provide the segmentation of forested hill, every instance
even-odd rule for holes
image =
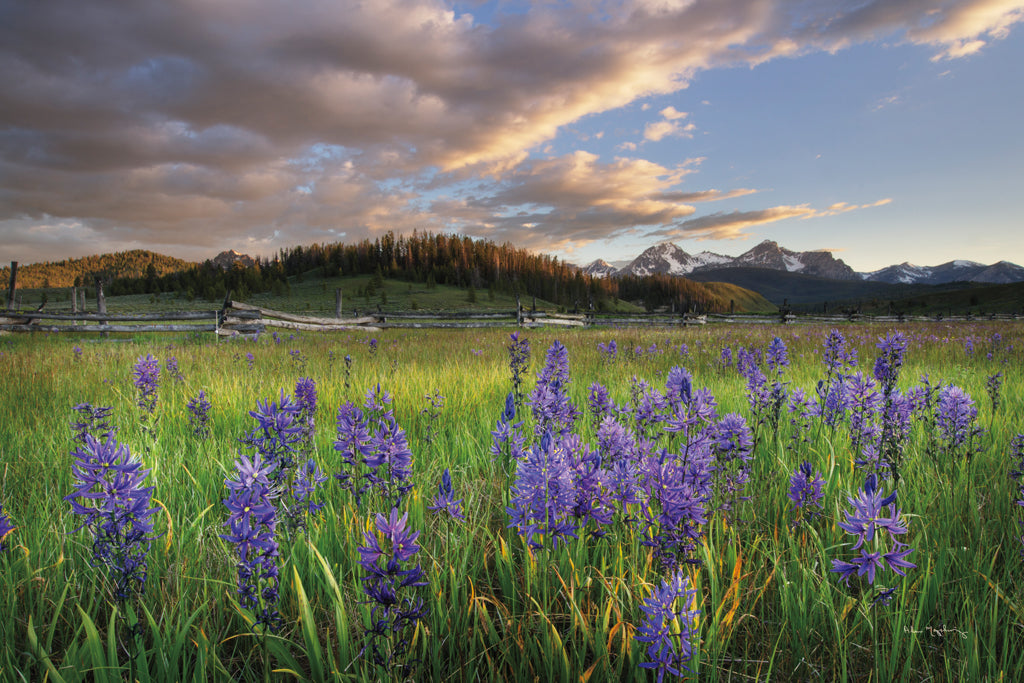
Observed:
[[[367,274],[415,282],[443,284],[465,288],[488,289],[522,296],[524,305],[530,305],[529,297],[536,297],[565,307],[602,310],[609,301],[616,299],[638,302],[650,309],[666,306],[717,312],[774,309],[761,295],[738,288],[729,291],[680,277],[616,278],[592,278],[577,267],[545,254],[536,254],[515,246],[461,236],[424,233],[402,236],[387,233],[375,239],[352,243],[315,244],[280,251],[278,262],[288,276],[296,276],[317,269],[326,277]]]
[[[38,288],[83,286],[92,285],[95,277],[101,275],[111,278],[136,279],[158,277],[186,270],[197,264],[145,250],[133,250],[110,254],[96,255],[73,259],[24,265],[19,264],[17,272],[17,284],[19,288]],[[0,271],[0,284],[6,287],[10,276],[10,267],[6,264]]]
[[[658,276],[596,279],[554,256],[533,253],[513,245],[452,235],[421,233],[401,237],[388,232],[375,239],[351,243],[316,244],[282,249],[275,258],[225,265],[209,260],[199,265],[141,250],[18,267],[18,289],[92,286],[96,275],[103,275],[108,295],[175,292],[190,299],[197,297],[213,301],[230,291],[237,300],[261,292],[288,293],[291,281],[319,277],[338,287],[345,277],[372,275],[375,280],[390,279],[430,285],[447,285],[468,290],[487,290],[521,297],[522,305],[531,306],[534,298],[569,309],[614,310],[616,300],[625,300],[652,309],[693,310],[711,312],[775,310],[773,305],[759,295],[739,287],[697,282],[682,277]],[[8,281],[9,267],[0,272],[0,284]]]

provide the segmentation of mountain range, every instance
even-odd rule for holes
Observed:
[[[902,285],[911,284],[934,285],[956,282],[970,282],[996,284],[1024,281],[1024,267],[1004,261],[989,265],[963,260],[957,260],[936,266],[924,267],[904,263],[869,272],[858,272],[825,250],[797,252],[785,248],[770,240],[766,240],[735,258],[707,251],[691,255],[673,243],[667,242],[652,246],[622,268],[617,269],[606,261],[599,259],[582,268],[583,272],[598,277],[663,274],[685,276],[714,273],[719,274],[728,269],[764,269],[835,281],[863,281]]]

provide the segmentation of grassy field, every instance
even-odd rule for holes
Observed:
[[[518,477],[491,456],[492,433],[511,389],[508,330],[267,335],[256,341],[216,342],[207,337],[154,337],[123,342],[36,336],[0,337],[0,361],[7,399],[0,406],[0,504],[13,525],[0,554],[0,681],[354,680],[623,681],[655,679],[646,645],[634,639],[646,617],[642,603],[669,573],[648,544],[659,528],[639,521],[664,509],[656,492],[601,527],[592,520],[564,543],[531,552],[508,517]],[[817,416],[794,428],[784,406],[777,431],[753,414],[742,375],[722,362],[722,348],[765,349],[778,333],[792,362],[780,379],[784,391],[812,395],[827,371],[821,357],[828,329],[805,326],[637,330],[529,331],[531,361],[522,389],[528,398],[555,340],[566,346],[571,380],[559,387],[580,412],[571,429],[590,450],[598,449],[596,424],[587,407],[590,385],[601,382],[619,406],[640,405],[645,381],[662,393],[674,365],[690,370],[694,390],[707,387],[717,402],[717,419],[734,412],[744,417],[755,438],[743,495],[730,514],[714,509],[722,493],[717,475],[697,542],[681,567],[694,590],[698,617],[673,628],[694,631],[688,677],[715,680],[1012,680],[1024,670],[1021,536],[1011,440],[1024,429],[1024,334],[1017,323],[901,325],[909,343],[897,386],[903,394],[919,386],[921,377],[964,389],[978,409],[972,456],[945,443],[922,415],[912,420],[896,490],[908,531],[899,539],[914,549],[905,578],[889,570],[843,582],[831,563],[856,557],[855,538],[840,526],[866,474],[856,467],[848,417],[831,426]],[[238,605],[236,549],[220,536],[229,533],[226,480],[246,448],[238,440],[257,426],[249,411],[294,390],[300,376],[314,379],[318,395],[312,456],[329,478],[314,496],[324,505],[304,533],[277,532],[281,626],[275,633],[252,626],[254,614]],[[360,506],[332,475],[343,470],[335,421],[339,407],[377,387],[390,394],[395,419],[408,438],[414,487],[400,504],[421,548],[408,565],[421,564],[425,585],[401,589],[423,602],[424,617],[387,641],[395,658],[388,666],[374,665],[365,647],[372,614],[359,554],[377,512],[388,512],[382,496],[367,495]],[[113,598],[109,568],[93,566],[93,540],[65,497],[74,491],[73,405],[111,406],[117,439],[149,468],[154,530],[143,593],[123,601]],[[824,479],[821,515],[795,527],[789,477],[805,459]],[[132,381],[133,365],[148,353],[161,361],[155,412],[143,413]],[[863,325],[842,329],[869,377],[887,328]],[[618,418],[627,429],[647,430],[652,442],[676,458],[688,437],[664,430],[669,414],[637,427],[635,407]],[[465,512],[464,522],[428,509],[446,468]],[[209,439],[193,435],[187,405],[202,389],[211,402]],[[539,447],[529,406],[517,414],[527,447]],[[985,384],[1001,371],[1001,400],[994,411]],[[880,585],[894,590],[889,605],[874,604]],[[169,377],[165,363],[175,358],[182,378]],[[431,415],[429,396],[445,397]],[[615,358],[598,347],[616,341]]]

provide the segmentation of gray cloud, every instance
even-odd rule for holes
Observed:
[[[784,0],[627,1],[592,10],[592,3],[543,5],[525,14],[496,14],[490,26],[437,0],[397,0],[278,2],[164,0],[51,0],[4,4],[0,10],[0,237],[5,253],[23,260],[46,259],[55,247],[44,236],[65,231],[61,247],[84,253],[120,246],[165,245],[176,254],[250,243],[274,248],[315,239],[358,238],[384,229],[460,229],[545,246],[600,240],[646,226],[685,230],[694,202],[735,197],[753,190],[681,191],[678,186],[692,167],[667,169],[636,158],[600,164],[585,153],[552,159],[530,157],[560,130],[587,115],[616,109],[649,95],[679,91],[699,71],[897,35],[904,41],[935,46],[937,59],[974,52],[1022,19],[1022,2],[988,0],[807,1],[799,4],[800,16]],[[665,110],[654,137],[687,132],[679,112]],[[434,196],[454,183],[471,181],[483,188],[474,199]]]

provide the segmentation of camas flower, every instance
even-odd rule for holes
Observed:
[[[454,493],[449,469],[446,468],[443,473],[441,482],[438,488],[438,492],[428,509],[438,512],[445,511],[453,518],[465,521],[462,511],[462,499],[454,499]]]
[[[881,386],[885,395],[891,394],[898,380],[899,372],[903,364],[908,345],[906,337],[901,332],[890,332],[886,337],[880,338],[876,346],[882,352],[877,359],[874,368],[874,376]]]
[[[188,402],[187,407],[189,414],[190,425],[194,435],[200,438],[206,438],[210,435],[209,420],[209,413],[212,406],[204,391],[200,390],[199,394]]]
[[[784,368],[789,366],[788,352],[785,344],[779,337],[775,337],[767,347],[766,360],[768,368],[776,372],[781,372]]]
[[[1011,455],[1011,459],[1015,461],[1015,465],[1016,469],[1011,471],[1010,475],[1018,484],[1018,499],[1014,502],[1019,507],[1019,511],[1024,513],[1024,433],[1018,433],[1011,441],[1010,445]],[[1024,556],[1024,517],[1018,521],[1022,533],[1019,539],[1022,542],[1021,555]]]
[[[904,559],[913,549],[893,537],[906,534],[907,530],[900,511],[895,508],[896,491],[885,497],[883,489],[879,488],[876,475],[872,473],[867,475],[863,489],[854,497],[847,497],[853,509],[845,512],[845,521],[837,525],[857,539],[851,550],[861,550],[861,554],[850,562],[833,559],[831,572],[839,573],[846,582],[855,574],[859,576],[867,575],[869,584],[874,584],[876,570],[887,568],[904,577],[905,569],[917,567]],[[890,538],[893,542],[892,550],[888,548],[887,542]],[[884,507],[889,509],[887,514],[883,512]]]
[[[234,476],[224,480],[230,492],[224,503],[230,515],[224,525],[229,527],[229,533],[220,537],[234,545],[239,557],[237,565],[237,590],[240,605],[253,611],[256,616],[254,628],[261,625],[275,632],[280,626],[280,616],[276,608],[279,595],[278,545],[276,538],[277,511],[274,502],[275,493],[273,485],[275,462],[263,460],[258,452],[251,460],[243,455],[236,461]]]
[[[420,564],[409,567],[421,547],[416,543],[420,532],[407,529],[408,512],[399,516],[398,508],[392,508],[389,517],[377,512],[374,518],[375,531],[364,532],[365,545],[358,548],[360,565],[366,572],[363,589],[372,607],[370,624],[367,630],[369,658],[376,665],[404,679],[411,674],[411,662],[404,661],[410,644],[410,638],[420,620],[429,614],[422,598],[417,596],[417,588],[428,585]]]
[[[603,385],[599,383],[592,383],[588,389],[588,407],[592,416],[597,423],[613,414],[614,405],[611,399],[607,388]]]
[[[138,359],[133,369],[133,383],[139,394],[137,405],[149,413],[154,412],[157,401],[157,393],[160,367],[157,359],[150,354]]]
[[[110,421],[113,407],[94,407],[88,403],[75,404],[72,409],[79,415],[77,421],[71,422],[71,427],[74,432],[74,441],[85,446],[85,435],[92,434],[95,438],[115,431]]]
[[[179,368],[178,362],[176,357],[172,356],[165,361],[165,367],[168,375],[172,378],[179,382],[184,382],[184,377]]]
[[[521,407],[523,397],[522,384],[530,363],[530,345],[528,340],[519,336],[518,331],[510,334],[510,343],[508,347],[509,365],[514,396],[517,407]]]
[[[820,472],[814,471],[810,463],[804,460],[793,473],[790,479],[790,486],[788,496],[793,503],[793,510],[801,513],[801,519],[794,524],[799,524],[801,520],[807,520],[819,514],[822,507],[821,503],[823,496],[822,488],[825,481]]]
[[[829,371],[829,377],[839,374],[846,365],[853,367],[857,365],[857,357],[856,350],[849,347],[847,341],[840,331],[832,328],[826,340],[823,359]]]
[[[72,474],[77,483],[73,492],[64,498],[71,503],[73,512],[84,519],[78,529],[88,528],[93,538],[93,565],[107,567],[113,581],[112,592],[116,600],[123,602],[144,591],[147,574],[146,558],[153,535],[152,517],[157,508],[149,508],[153,489],[142,485],[150,470],[143,470],[141,462],[133,458],[127,446],[118,443],[111,432],[101,441],[86,433],[83,444],[73,454]]]
[[[256,420],[257,426],[247,435],[241,439],[242,443],[262,455],[264,461],[274,465],[274,477],[279,480],[285,480],[294,464],[294,456],[302,437],[302,426],[297,422],[301,409],[293,400],[282,391],[280,401],[276,403],[272,401],[257,402],[257,409],[248,413]]]
[[[696,605],[696,590],[692,588],[684,570],[679,568],[644,600],[642,607],[645,616],[644,621],[634,636],[637,641],[647,643],[646,652],[647,660],[641,663],[639,667],[656,670],[658,683],[662,682],[666,673],[682,679],[693,654],[693,640],[698,635],[697,620],[701,612]]]
[[[2,504],[0,507],[0,552],[7,550],[6,539],[11,532],[16,528],[12,523],[8,515],[4,513]]]
[[[315,417],[317,405],[317,391],[315,382],[312,378],[302,377],[297,382],[294,393],[295,398],[299,409],[296,421],[300,429],[300,442],[303,452],[308,454],[314,452],[315,440]]]
[[[604,362],[609,363],[614,362],[617,357],[617,344],[615,340],[611,340],[607,343],[598,343],[597,348],[600,353]]]
[[[323,474],[315,460],[311,458],[304,465],[295,471],[291,485],[291,504],[286,507],[284,511],[287,516],[286,522],[291,531],[297,531],[305,528],[307,523],[306,518],[319,512],[325,504],[314,500],[313,496],[326,480],[327,476]]]
[[[550,538],[556,550],[560,541],[567,537],[577,538],[576,522],[572,514],[575,503],[573,476],[569,460],[563,448],[556,443],[548,431],[542,439],[529,450],[524,459],[518,461],[515,483],[512,490],[511,506],[506,509],[510,519],[509,529],[514,526],[530,548],[537,550],[544,548],[544,539]]]
[[[954,385],[945,385],[939,391],[939,396],[936,421],[943,438],[951,449],[959,449],[974,433],[974,424],[977,417],[977,409],[972,398],[960,388]]]

